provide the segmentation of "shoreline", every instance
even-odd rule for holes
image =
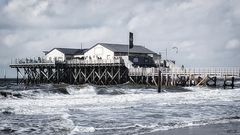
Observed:
[[[207,125],[193,126],[181,128],[172,129],[164,131],[158,131],[146,134],[147,135],[240,135],[240,123],[239,121],[237,122],[230,122],[226,123],[212,124]]]

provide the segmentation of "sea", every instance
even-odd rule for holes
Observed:
[[[106,135],[114,134],[118,135],[127,134],[135,135],[142,134],[148,134],[160,131],[203,125],[236,122],[240,122],[240,81],[235,82],[235,88],[223,89],[220,85],[214,88],[204,86],[200,87],[175,87],[163,88],[163,93],[157,93],[157,88],[144,85],[140,85],[124,84],[112,86],[100,86],[89,84],[79,85],[57,84],[24,85],[22,84],[17,85],[14,81],[2,81],[0,84],[0,134],[23,135]]]

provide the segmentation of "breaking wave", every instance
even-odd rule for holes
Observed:
[[[71,86],[67,86],[66,89],[69,94],[74,95],[78,94],[79,95],[96,95],[96,88],[93,86],[89,85],[75,86],[69,85]]]
[[[221,123],[227,123],[233,121],[240,121],[240,88],[232,89],[228,89],[204,87],[166,88],[163,93],[157,93],[156,88],[152,87],[133,86],[129,85],[113,86],[99,86],[87,84],[83,85],[47,84],[49,85],[27,86],[18,86],[14,85],[7,88],[2,86],[0,89],[0,134],[72,134],[70,135],[87,134],[141,134],[176,128]]]

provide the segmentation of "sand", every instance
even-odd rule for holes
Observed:
[[[181,128],[176,129],[172,129],[164,131],[158,131],[153,133],[147,134],[150,135],[240,135],[240,122],[232,122],[228,123],[214,124],[209,125],[197,126]]]

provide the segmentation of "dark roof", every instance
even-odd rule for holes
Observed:
[[[66,55],[81,55],[85,53],[88,49],[80,49],[66,48],[54,48],[47,53],[44,54],[47,54],[53,50],[56,49],[61,52],[65,54]]]
[[[78,49],[78,51],[75,51],[77,52],[73,55],[82,55],[89,49]]]
[[[103,43],[99,43],[95,45],[95,46],[99,44],[105,47],[114,52],[128,52],[128,48],[129,46],[125,44],[115,44]],[[131,54],[132,53],[137,53],[150,54],[154,54],[156,53],[142,46],[138,45],[134,45],[134,47],[129,50]],[[94,47],[93,45],[92,49]]]
[[[45,55],[48,54],[49,51],[43,51],[43,52]]]

